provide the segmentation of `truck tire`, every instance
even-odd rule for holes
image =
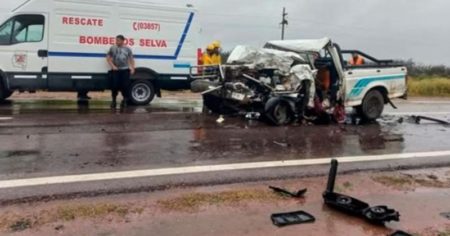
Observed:
[[[359,116],[361,116],[364,120],[369,121],[374,121],[379,118],[380,118],[384,110],[385,104],[384,98],[381,92],[377,90],[371,90],[364,98],[361,106],[356,107],[357,112]]]
[[[155,90],[153,85],[150,81],[146,80],[137,80],[132,83],[129,90],[130,97],[130,101],[129,102],[133,105],[140,106],[144,106],[150,104],[153,100],[155,96]]]
[[[13,91],[6,90],[3,86],[1,82],[0,83],[0,102],[2,102],[8,98],[13,94]]]
[[[288,103],[283,101],[279,101],[266,111],[266,116],[274,125],[279,126],[283,126],[288,125],[293,122],[294,116],[293,118],[293,113],[291,110],[291,108]]]

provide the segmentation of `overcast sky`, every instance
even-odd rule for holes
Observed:
[[[450,1],[446,0],[303,0],[150,0],[154,2],[172,3],[179,5],[192,4],[198,9],[203,31],[203,44],[218,38],[222,41],[225,49],[229,50],[238,44],[260,46],[266,41],[280,38],[281,30],[280,25],[282,8],[287,7],[289,24],[286,34],[287,39],[304,39],[330,37],[344,49],[359,49],[380,58],[399,58],[406,59],[411,58],[418,62],[450,65]],[[17,4],[18,0],[2,0],[2,8],[6,8],[8,4]]]

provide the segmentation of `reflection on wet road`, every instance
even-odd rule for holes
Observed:
[[[401,117],[388,115],[378,123],[365,125],[353,125],[270,127],[255,121],[245,121],[240,118],[227,117],[223,124],[216,123],[217,116],[201,114],[201,103],[196,101],[164,101],[145,108],[131,108],[121,111],[110,112],[107,102],[92,102],[88,107],[65,101],[22,102],[0,105],[0,116],[11,116],[15,119],[0,122],[0,179],[102,172],[155,168],[267,161],[289,160],[362,155],[378,155],[395,153],[446,150],[450,147],[449,127],[433,124],[416,125]]]

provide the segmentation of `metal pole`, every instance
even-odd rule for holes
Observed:
[[[281,40],[284,40],[285,38],[285,28],[287,24],[288,26],[288,22],[286,18],[288,15],[287,11],[286,13],[286,9],[284,6],[282,14],[282,21],[281,23],[282,27]]]

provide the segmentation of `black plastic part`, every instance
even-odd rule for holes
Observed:
[[[338,166],[338,161],[334,159],[331,162],[331,166],[328,179],[327,187],[326,192],[331,193],[335,192],[334,191],[335,184],[337,172]]]
[[[412,235],[407,233],[403,231],[397,231],[395,232],[388,236],[412,236]]]
[[[329,206],[335,209],[345,213],[358,216],[359,215],[361,215],[364,210],[370,207],[369,204],[366,203],[357,199],[344,195],[336,193],[330,193],[326,192],[324,196],[325,203]]]
[[[298,212],[281,213],[273,214],[271,215],[271,219],[274,225],[280,227],[297,224],[311,223],[315,222],[315,217],[308,213],[303,211],[296,211]]]
[[[390,221],[399,221],[400,215],[398,212],[385,206],[378,206],[372,207],[367,203],[355,198],[334,192],[336,178],[338,167],[338,160],[333,159],[331,163],[330,173],[328,179],[327,188],[323,195],[324,200],[325,204],[332,208],[345,213],[363,218],[369,222],[375,224],[383,224]]]
[[[372,223],[377,224],[382,224],[385,222],[393,221],[397,221],[397,223],[400,219],[400,214],[396,211],[387,207],[388,206],[374,206],[376,207],[371,207],[364,210],[363,209],[363,214],[366,219]]]
[[[49,57],[48,56],[48,50],[38,50],[37,55],[38,53],[38,57],[43,58]]]
[[[302,189],[296,192],[291,192],[285,189],[280,188],[272,186],[270,186],[268,187],[274,191],[274,192],[289,196],[295,198],[303,198],[307,191],[306,187],[305,189]]]
[[[449,220],[450,220],[450,212],[443,212],[445,213],[441,213],[440,215],[445,218]]]
[[[450,122],[449,122],[442,120],[434,118],[422,116],[413,116],[413,118],[417,124],[420,124],[422,120],[426,120],[431,121],[444,125],[450,125]]]

